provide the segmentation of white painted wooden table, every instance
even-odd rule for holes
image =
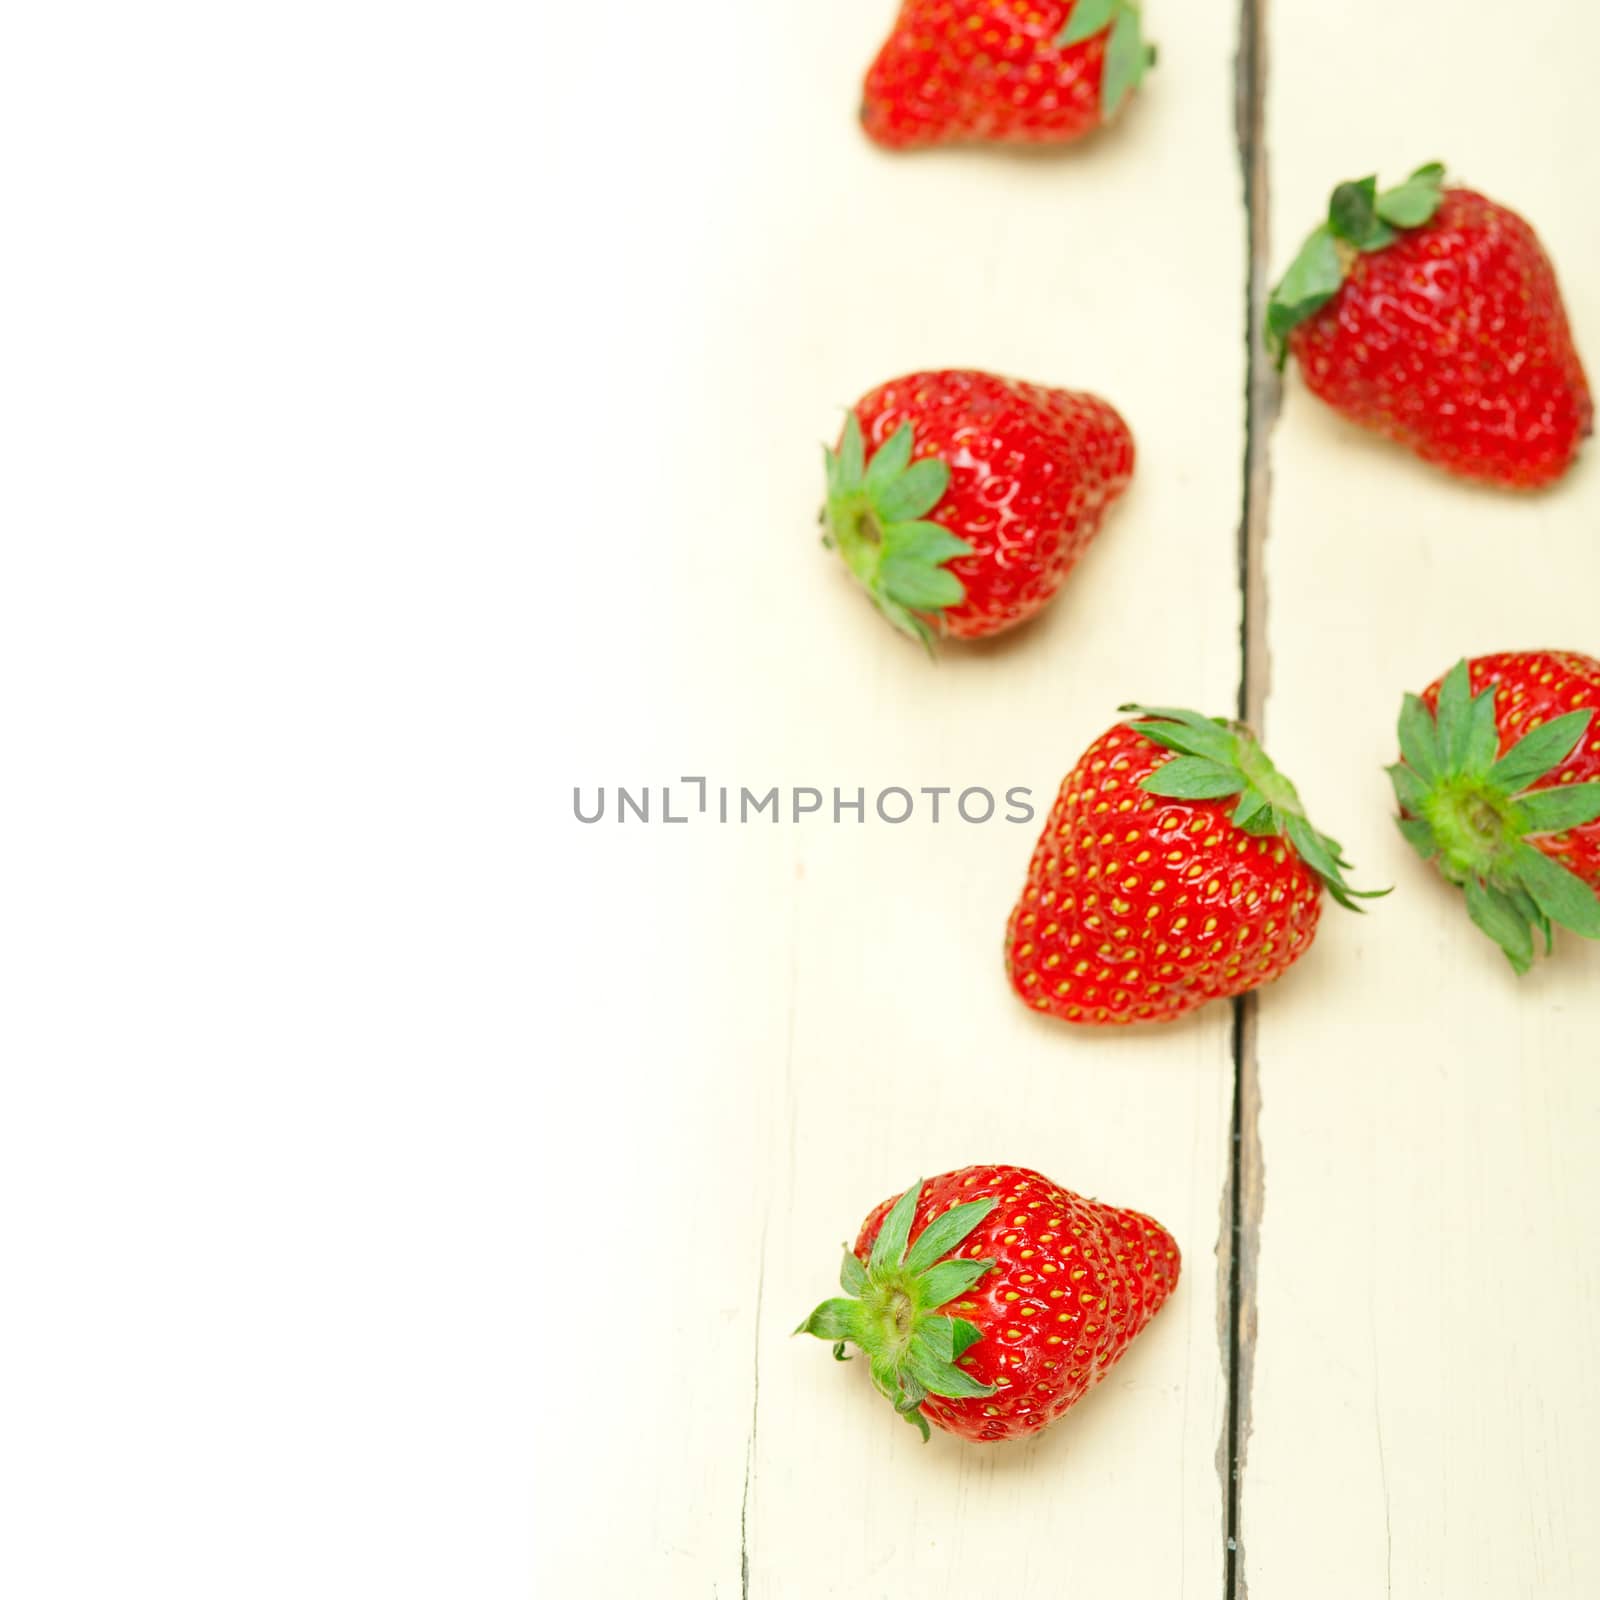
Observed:
[[[1246,352],[1247,302],[1287,260],[1337,180],[1435,159],[1533,218],[1558,263],[1580,345],[1600,363],[1600,217],[1587,171],[1600,127],[1591,78],[1600,25],[1575,3],[1513,15],[1482,0],[1388,4],[1147,7],[1162,61],[1121,129],[1059,156],[879,154],[852,125],[858,76],[889,20],[890,0],[701,1],[666,18],[639,4],[626,76],[642,142],[573,178],[572,200],[603,181],[614,204],[569,282],[573,317],[543,384],[571,383],[615,433],[563,439],[571,469],[554,507],[607,548],[606,591],[578,590],[573,643],[608,619],[632,641],[618,662],[566,667],[549,873],[567,939],[553,966],[558,1043],[587,1065],[548,1151],[627,1264],[592,1302],[554,1308],[544,1369],[610,1372],[605,1389],[554,1383],[540,1453],[540,1593],[866,1600],[1004,1593],[1316,1600],[1357,1596],[1578,1600],[1600,1593],[1600,951],[1572,939],[1521,985],[1394,833],[1386,777],[1397,703],[1464,653],[1531,646],[1600,649],[1600,462],[1537,501],[1469,491],[1352,431]],[[1244,699],[1322,826],[1344,840],[1364,882],[1399,886],[1364,919],[1329,910],[1310,958],[1256,1002],[1151,1033],[1078,1034],[1029,1016],[1004,985],[1000,936],[1036,830],[941,823],[578,828],[565,785],[670,784],[1031,787],[1040,800],[1127,698],[1231,710]],[[873,1203],[919,1174],[1000,1158],[1159,1216],[1186,1249],[1181,1289],[1103,1388],[1041,1441],[986,1451],[898,1426],[855,1369],[788,1332],[831,1284],[839,1246]],[[996,648],[948,649],[936,669],[873,618],[815,538],[820,443],[856,394],[895,372],[964,363],[1106,394],[1138,435],[1139,475],[1100,542],[1042,623]],[[602,63],[554,87],[554,122],[581,127]],[[607,374],[619,363],[642,373],[627,403]]]
[[[1600,652],[1600,444],[1558,491],[1525,501],[1465,489],[1353,431],[1263,367],[1246,316],[1341,179],[1437,159],[1533,218],[1556,260],[1579,342],[1600,377],[1597,12],[1575,0],[1145,0],[1161,62],[1120,128],[1061,154],[878,153],[854,126],[859,83],[895,0],[289,1],[269,7],[61,0],[11,8],[0,63],[0,525],[7,535],[0,595],[0,1593],[7,1600],[522,1600],[651,1600],[1593,1600],[1600,1592],[1600,949],[1571,939],[1521,984],[1394,833],[1386,777],[1398,701],[1465,653],[1546,645]],[[1398,890],[1359,919],[1330,908],[1308,959],[1259,999],[1155,1032],[1076,1033],[1027,1012],[1005,985],[1001,940],[1038,823],[661,820],[663,786],[683,816],[694,789],[1030,788],[1038,805],[1126,699],[1247,710],[1360,875]],[[1101,1388],[1042,1439],[992,1450],[917,1436],[818,1342],[791,1340],[868,1208],[921,1173],[1004,1159],[1161,1218],[1185,1249],[1178,1292]],[[1107,395],[1138,435],[1138,476],[1064,594],[1021,636],[928,662],[876,619],[817,537],[822,445],[858,394],[895,373],[970,364]],[[650,788],[653,822],[581,826],[572,791]]]

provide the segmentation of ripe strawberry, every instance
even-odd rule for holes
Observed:
[[[1144,42],[1136,0],[985,0],[905,0],[893,30],[867,74],[861,115],[865,131],[877,143],[896,150],[954,142],[1060,143],[1075,139],[1113,119],[1154,60],[1154,50]]]
[[[848,1341],[867,1353],[874,1384],[927,1439],[929,1423],[977,1442],[1020,1438],[1054,1421],[1107,1373],[1172,1292],[1180,1272],[1176,1241],[1151,1218],[1069,1193],[1035,1171],[1013,1166],[974,1166],[939,1176],[875,1207],[864,1223],[853,1253],[845,1252],[840,1284],[850,1298],[825,1300],[797,1330],[834,1342],[837,1360]]]
[[[1032,1006],[1067,1021],[1092,1025],[1170,1021],[1210,1000],[1237,995],[1280,977],[1310,946],[1318,923],[1322,887],[1349,910],[1364,894],[1346,885],[1340,845],[1311,828],[1293,785],[1276,770],[1248,729],[1189,711],[1126,707],[1141,719],[1116,725],[1092,744],[1063,783],[1031,861],[1025,888],[1010,917],[1007,966],[1014,989]]]
[[[1403,760],[1390,770],[1402,814],[1399,825],[1407,840],[1451,882],[1464,888],[1469,916],[1500,946],[1518,974],[1528,972],[1533,960],[1533,930],[1538,929],[1550,950],[1553,922],[1589,938],[1600,938],[1600,730],[1592,726],[1600,700],[1600,661],[1576,652],[1541,651],[1498,654],[1461,662],[1420,696],[1406,695],[1398,727]]]
[[[934,631],[966,640],[992,635],[1028,619],[1053,596],[1098,531],[1103,513],[1129,483],[1135,444],[1124,422],[1110,405],[1092,395],[1051,389],[971,370],[916,373],[870,391],[848,417],[838,450],[825,452],[828,489],[825,542],[835,547],[883,614],[901,630],[930,646]]]
[[[1530,226],[1514,213],[1468,189],[1442,187],[1445,168],[1435,163],[1419,169],[1401,186],[1378,194],[1373,177],[1334,190],[1327,223],[1315,230],[1271,298],[1267,322],[1268,341],[1280,362],[1292,350],[1310,389],[1348,418],[1402,444],[1458,476],[1515,488],[1538,488],[1561,477],[1592,430],[1593,404],[1550,261]]]

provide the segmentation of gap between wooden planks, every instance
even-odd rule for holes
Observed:
[[[1269,181],[1265,125],[1268,66],[1267,0],[1240,0],[1236,70],[1236,124],[1248,243],[1246,302],[1246,415],[1239,548],[1241,605],[1238,716],[1261,732],[1270,678],[1265,559],[1270,489],[1269,437],[1282,390],[1261,333],[1270,283]],[[1250,1398],[1256,1332],[1255,1289],[1265,1174],[1259,1132],[1260,1085],[1257,1067],[1258,995],[1251,993],[1234,1000],[1234,1076],[1229,1175],[1219,1249],[1219,1303],[1226,1321],[1221,1331],[1226,1378],[1226,1419],[1217,1454],[1224,1510],[1223,1600],[1235,1600],[1245,1592],[1242,1513],[1242,1478],[1251,1420]]]

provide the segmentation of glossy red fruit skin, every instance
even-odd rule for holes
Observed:
[[[894,28],[866,75],[861,116],[864,129],[877,144],[897,150],[959,142],[1060,143],[1081,137],[1101,125],[1101,83],[1107,38],[1105,32],[1063,49],[1053,45],[1073,9],[1068,0],[905,0]]]
[[[966,588],[966,599],[927,619],[948,636],[971,640],[993,635],[1031,618],[1053,597],[1099,531],[1105,512],[1131,481],[1135,460],[1134,438],[1120,415],[1106,402],[1090,394],[1054,389],[971,370],[941,370],[913,374],[873,389],[855,407],[871,455],[907,420],[915,426],[914,460],[938,455],[951,467],[950,487],[928,518],[970,542],[975,552],[948,565]]]
[[[1175,800],[1146,794],[1139,781],[1174,757],[1123,722],[1096,739],[1063,782],[1030,863],[1025,887],[1011,915],[1007,936],[1007,970],[1014,989],[1033,1008],[1073,1024],[1108,1025],[1171,1021],[1211,1000],[1240,994],[1280,977],[1311,946],[1321,913],[1322,885],[1285,839],[1245,834],[1230,822],[1236,800]]]
[[[1000,1203],[952,1254],[995,1260],[997,1267],[941,1312],[973,1322],[983,1335],[959,1364],[980,1382],[999,1386],[991,1397],[970,1399],[927,1398],[920,1409],[931,1424],[974,1441],[989,1442],[1025,1437],[1055,1420],[1106,1374],[1173,1291],[1182,1263],[1173,1237],[1150,1217],[1076,1196],[1034,1171],[1013,1166],[972,1166],[927,1181],[912,1224],[913,1239],[933,1218],[957,1204],[996,1196]],[[854,1248],[863,1264],[897,1194],[876,1207],[866,1219]]]
[[[1430,222],[1401,232],[1385,248],[1357,255],[1342,287],[1329,303],[1292,330],[1287,341],[1311,390],[1347,417],[1459,476],[1524,490],[1546,486],[1567,471],[1592,427],[1594,403],[1574,344],[1553,268],[1532,228],[1517,214],[1468,189],[1451,188]]]
[[[1469,682],[1474,696],[1493,684],[1496,690],[1495,708],[1501,755],[1531,730],[1563,713],[1592,708],[1596,717],[1568,757],[1532,786],[1535,790],[1575,783],[1600,782],[1600,660],[1576,652],[1534,651],[1493,654],[1469,660]],[[1600,819],[1557,835],[1532,835],[1527,842],[1575,874],[1600,893],[1600,823]],[[1436,712],[1442,677],[1425,690],[1421,697],[1431,712]]]

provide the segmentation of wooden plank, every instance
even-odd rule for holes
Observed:
[[[1225,1414],[1214,1253],[1226,1174],[1231,1017],[1225,1008],[1154,1035],[1082,1036],[1028,1015],[1005,986],[1000,943],[1038,826],[935,824],[683,828],[664,835],[574,828],[553,872],[575,910],[573,949],[604,937],[621,905],[644,951],[624,998],[580,958],[563,965],[562,1032],[606,1068],[576,1088],[575,1116],[610,1114],[623,1167],[615,1202],[587,1182],[603,1231],[644,1213],[654,1224],[636,1301],[660,1347],[640,1374],[635,1336],[598,1314],[585,1327],[592,1368],[617,1373],[615,1392],[555,1393],[551,1431],[573,1442],[540,1481],[542,1561],[552,1592],[626,1593],[648,1573],[656,1593],[773,1596],[942,1594],[1045,1577],[1068,1550],[1078,1585],[1209,1595],[1221,1574],[1222,1495],[1214,1457]],[[681,126],[679,88],[642,79],[652,172],[669,173],[695,233],[631,243],[675,272],[671,314],[645,320],[629,302],[574,282],[575,309],[656,355],[637,370],[640,459],[615,464],[624,486],[653,472],[651,519],[607,518],[632,594],[661,592],[665,608],[633,617],[649,683],[585,679],[568,745],[585,775],[706,773],[714,784],[1031,788],[1041,812],[1076,754],[1130,696],[1230,707],[1237,691],[1236,537],[1241,439],[1243,230],[1231,119],[1231,41],[1197,17],[1164,18],[1161,41],[1186,67],[1157,74],[1125,128],[1076,153],[1030,158],[973,151],[893,160],[867,146],[852,123],[859,78],[891,7],[742,7],[707,2],[702,35],[730,42],[708,69],[739,148],[727,149],[699,109]],[[942,1438],[926,1448],[820,1346],[790,1342],[789,1330],[832,1283],[839,1243],[878,1198],[920,1173],[996,1157],[1036,1164],[1063,1183],[1152,1211],[1176,1231],[1188,1256],[1181,1290],[1100,1393],[1037,1445],[985,1452]],[[926,662],[873,618],[815,539],[820,442],[858,393],[896,371],[962,362],[1102,392],[1125,410],[1145,452],[1135,486],[1053,614],[1015,641]],[[556,1170],[584,1183],[582,1161],[556,1151]],[[658,1134],[640,1124],[634,1082]]]
[[[1600,1205],[1593,1153],[1600,1128],[1600,949],[1564,938],[1555,958],[1521,983],[1393,832],[1387,779],[1398,702],[1464,654],[1552,645],[1595,652],[1600,469],[1592,454],[1557,491],[1528,500],[1464,488],[1336,419],[1291,376],[1273,443],[1268,565],[1271,745],[1325,827],[1346,842],[1365,882],[1397,884],[1396,894],[1359,920],[1333,912],[1305,969],[1261,1000],[1259,1137],[1265,1164],[1258,1274],[1259,1316],[1243,1504],[1244,1573],[1252,1596],[1589,1596],[1600,1590],[1600,1363],[1600,1274],[1591,1245]],[[1269,106],[1274,266],[1283,267],[1337,180],[1375,170],[1394,175],[1430,158],[1533,219],[1558,265],[1581,347],[1600,357],[1600,214],[1572,202],[1600,126],[1587,75],[1600,24],[1576,6],[1506,17],[1487,3],[1355,4],[1332,10],[1279,6],[1274,18]],[[1342,84],[1359,100],[1359,116],[1314,114]],[[1517,115],[1485,118],[1486,94]]]
[[[1221,1582],[1223,1501],[1215,1455],[1226,1417],[1215,1254],[1227,1173],[1232,1017],[1226,1006],[1154,1034],[1080,1034],[1030,1015],[1008,991],[1002,934],[1040,825],[944,821],[751,824],[658,830],[564,826],[552,875],[572,954],[561,962],[558,1032],[585,1062],[549,1156],[558,1184],[582,1186],[601,1237],[650,1236],[628,1255],[634,1322],[597,1313],[584,1321],[585,1369],[615,1374],[611,1387],[554,1385],[540,1499],[543,1572],[551,1593],[888,1597],[1053,1581],[1067,1552],[1075,1588],[1210,1596]],[[841,0],[790,8],[702,0],[708,97],[683,111],[681,78],[640,75],[647,172],[614,180],[658,224],[666,207],[695,223],[653,235],[622,207],[606,219],[592,284],[573,274],[572,324],[604,330],[607,360],[636,348],[628,419],[647,417],[620,458],[565,434],[579,458],[555,488],[575,527],[609,543],[615,591],[632,604],[624,674],[589,656],[565,746],[582,781],[672,783],[680,772],[749,788],[1029,787],[1041,818],[1063,773],[1129,697],[1230,709],[1238,691],[1236,548],[1242,451],[1244,227],[1233,138],[1231,38],[1196,13],[1163,16],[1160,45],[1183,69],[1158,71],[1124,128],[1078,151],[1035,157],[969,151],[893,159],[872,149],[853,124],[860,75],[893,9]],[[943,1437],[924,1449],[850,1368],[789,1330],[832,1287],[840,1242],[876,1201],[919,1175],[992,1158],[1032,1163],[1067,1185],[1155,1213],[1180,1237],[1188,1267],[1177,1295],[1098,1394],[1041,1442],[987,1452]],[[963,363],[1103,393],[1125,411],[1143,451],[1137,482],[1052,613],[1016,639],[927,661],[873,617],[816,536],[821,443],[858,393],[917,366]],[[596,635],[614,598],[574,581],[575,640]],[[551,392],[578,382],[601,417],[607,388],[574,346]],[[611,1159],[598,1182],[570,1129],[604,1121]],[[591,955],[628,930],[626,983]],[[552,1325],[545,1370],[568,1370],[572,1348]],[[616,291],[619,258],[651,305]],[[581,572],[585,547],[567,539],[553,555]],[[598,508],[574,490],[605,483]]]
[[[1236,545],[1242,439],[1244,229],[1231,121],[1231,42],[1208,17],[1172,10],[1161,18],[1162,48],[1183,70],[1158,72],[1124,130],[1056,158],[965,152],[894,160],[863,144],[848,118],[857,78],[891,10],[830,0],[774,23],[764,166],[784,214],[764,202],[758,219],[775,229],[747,348],[714,347],[736,394],[756,383],[756,363],[785,375],[750,416],[727,416],[726,456],[748,462],[750,496],[768,509],[764,569],[738,575],[759,588],[759,619],[726,644],[762,669],[743,687],[744,761],[818,786],[1029,785],[1042,808],[1074,757],[1129,695],[1175,695],[1226,711],[1237,695]],[[1037,828],[918,822],[899,828],[814,826],[780,836],[793,861],[791,987],[771,1008],[793,1022],[783,1042],[728,1071],[784,1078],[761,1111],[768,1226],[760,1325],[748,1329],[761,1373],[748,1483],[740,1486],[749,1595],[761,1597],[948,1595],[1058,1581],[1067,1559],[1074,1590],[1207,1596],[1220,1584],[1223,1507],[1215,1455],[1225,1413],[1214,1255],[1227,1167],[1231,1014],[1221,1007],[1174,1030],[1104,1038],[1031,1018],[1007,991],[1000,964],[1002,930]],[[1029,1162],[1069,1185],[1152,1210],[1181,1237],[1188,1269],[1178,1296],[1099,1394],[1038,1444],[984,1452],[940,1437],[926,1448],[871,1395],[859,1367],[835,1368],[823,1347],[790,1341],[791,1327],[832,1285],[838,1247],[873,1203],[917,1175],[989,1158]],[[792,447],[834,427],[839,408],[880,377],[937,362],[967,362],[1105,393],[1127,412],[1144,452],[1136,487],[1052,614],[1027,634],[989,649],[948,651],[934,670],[873,621],[805,531],[818,488],[811,452]],[[730,1549],[732,1501],[705,1509],[711,1554]],[[756,1298],[753,1259],[742,1327]]]

